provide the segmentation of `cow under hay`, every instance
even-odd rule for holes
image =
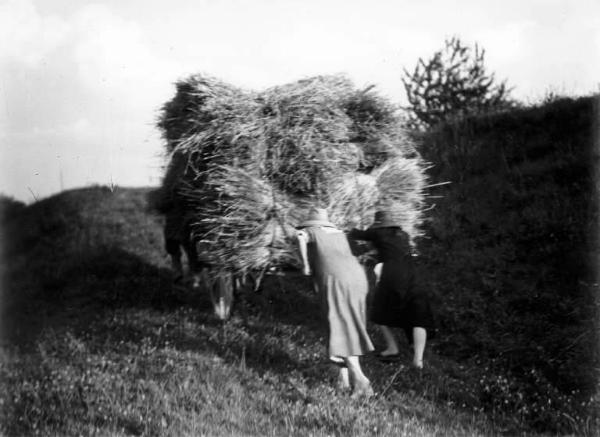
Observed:
[[[258,92],[244,91],[207,76],[195,75],[178,83],[175,97],[164,106],[158,124],[167,143],[166,148],[171,160],[160,190],[176,199],[191,218],[192,237],[210,268],[205,271],[206,286],[213,291],[217,283],[229,299],[232,285],[250,275],[262,276],[268,269],[279,266],[297,265],[294,230],[309,206],[327,207],[333,222],[341,227],[369,225],[377,208],[394,211],[414,245],[420,233],[427,182],[424,163],[407,135],[393,105],[369,88],[360,91],[343,75],[320,76]],[[223,318],[229,314],[229,308],[218,310],[222,296],[212,302]]]

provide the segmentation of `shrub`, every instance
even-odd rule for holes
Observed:
[[[472,47],[465,45],[457,36],[445,41],[444,48],[435,52],[427,62],[420,58],[417,65],[412,73],[404,69],[404,78],[402,79],[410,106],[411,118],[414,127],[431,127],[445,120],[470,113],[478,113],[492,109],[504,108],[510,105],[509,90],[506,85],[505,81],[497,83],[494,75],[487,72],[484,63],[485,51],[476,44]]]

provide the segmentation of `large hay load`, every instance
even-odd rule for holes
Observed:
[[[327,207],[333,222],[343,228],[352,225],[369,226],[376,209],[385,208],[394,212],[413,242],[420,234],[426,184],[424,163],[406,134],[394,107],[370,87],[359,91],[344,75],[320,76],[268,89],[260,93],[241,90],[210,77],[195,75],[178,83],[176,96],[164,106],[158,125],[167,141],[166,149],[171,159],[161,190],[178,199],[194,216],[193,234],[200,250],[212,267],[210,275],[214,279],[235,273],[240,276],[253,272],[263,272],[271,266],[295,264],[296,260],[293,232],[294,227],[304,216],[309,206]]]

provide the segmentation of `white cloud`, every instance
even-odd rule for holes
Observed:
[[[10,40],[12,44],[0,46],[0,95],[3,103],[0,107],[0,145],[3,169],[0,179],[0,191],[15,193],[21,198],[30,198],[29,188],[42,197],[64,188],[84,185],[90,183],[147,184],[156,177],[158,170],[157,156],[161,149],[160,138],[153,125],[158,107],[172,94],[173,64],[155,55],[148,47],[141,29],[137,24],[119,16],[106,6],[98,5],[83,6],[65,19],[43,15],[28,1],[12,2],[0,5],[0,39]]]
[[[38,64],[66,40],[69,30],[69,26],[63,19],[52,15],[45,17],[40,16],[30,0],[9,0],[0,4],[0,41],[4,42],[0,46],[0,61],[10,59],[16,59],[31,67]]]
[[[460,5],[434,0],[419,2],[404,0],[287,0],[278,2],[270,0],[179,0],[172,2],[141,0],[37,0],[38,9],[31,0],[0,0],[0,146],[2,165],[14,163],[9,172],[0,170],[1,192],[8,183],[15,191],[30,186],[45,192],[58,190],[58,163],[69,187],[91,182],[109,183],[109,175],[118,183],[146,183],[150,175],[157,175],[155,156],[162,150],[159,134],[153,126],[158,108],[174,94],[173,81],[192,73],[206,72],[239,86],[262,88],[295,80],[306,75],[346,72],[360,85],[374,83],[394,101],[403,101],[402,68],[412,69],[420,56],[426,58],[442,46],[445,37],[457,34],[467,43],[478,41],[486,50],[486,62],[497,77],[517,86],[520,96],[534,95],[554,84],[568,92],[588,89],[597,82],[600,60],[600,4],[595,0],[583,0],[575,7],[565,0],[486,2],[463,0]]]
[[[159,101],[170,88],[177,68],[165,59],[159,59],[149,48],[142,31],[137,24],[117,16],[107,6],[92,5],[83,8],[75,15],[74,56],[80,78],[84,85],[94,93],[96,98],[103,99],[114,111],[147,109],[148,105]]]
[[[501,25],[495,28],[487,28],[477,35],[477,41],[486,51],[486,58],[491,60],[496,63],[504,63],[522,59],[530,53],[530,43],[534,34],[540,30],[536,28],[536,23],[530,20],[522,20],[524,21],[511,22]]]
[[[0,5],[0,40],[11,42],[0,46],[0,82],[5,91],[9,109],[9,117],[32,120],[46,117],[49,113],[52,124],[71,123],[74,117],[79,118],[81,112],[91,111],[90,117],[115,115],[121,118],[152,119],[151,106],[158,107],[172,91],[172,84],[180,67],[152,53],[139,25],[115,14],[106,6],[94,4],[81,7],[67,20],[54,16],[42,16],[29,1],[10,1]],[[57,105],[57,113],[52,114],[50,109],[41,100]],[[23,126],[22,122],[13,120],[8,126]],[[78,110],[74,112],[60,109],[69,105]],[[36,111],[40,114],[44,111],[44,117],[36,117]],[[56,117],[62,114],[64,118],[60,120]],[[31,100],[37,100],[35,106]]]

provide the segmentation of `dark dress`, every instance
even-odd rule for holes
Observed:
[[[381,275],[379,282],[375,289],[370,314],[370,319],[377,324],[408,329],[414,327],[433,328],[434,320],[428,295],[420,289],[416,281],[415,266],[410,251],[409,238],[407,234],[399,228],[391,227],[383,228],[370,228],[364,231],[355,229],[350,232],[350,238],[361,240],[370,241],[377,250],[379,261],[383,263]]]

